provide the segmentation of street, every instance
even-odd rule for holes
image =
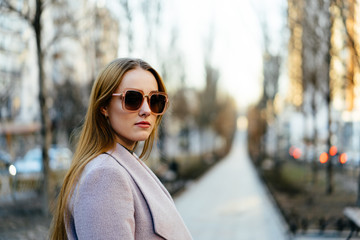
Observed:
[[[220,239],[225,240],[276,240],[289,239],[286,224],[267,190],[261,182],[247,154],[246,147],[246,134],[243,132],[238,132],[232,149],[228,156],[219,163],[198,180],[191,184],[185,191],[175,198],[175,202],[194,239],[199,240],[216,240]]]
[[[247,154],[246,147],[246,136],[244,132],[238,132],[232,149],[228,156],[223,159],[201,177],[187,186],[184,191],[175,196],[174,199],[178,209],[195,240],[297,240],[323,240],[328,239],[335,240],[346,239],[347,233],[340,234],[330,232],[320,235],[316,232],[310,232],[293,236],[289,234],[287,225],[268,191],[259,178]],[[0,209],[0,239],[47,239],[47,232],[51,219],[42,217],[39,211],[40,207],[33,207],[39,203],[33,195],[27,200],[28,195],[17,195],[18,203],[11,203],[5,200]],[[351,240],[358,240],[359,236],[354,236]]]

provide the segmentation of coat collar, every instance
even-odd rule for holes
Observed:
[[[153,223],[155,233],[156,233],[166,239],[170,239],[175,236],[180,236],[180,239],[191,239],[190,235],[183,221],[177,211],[174,203],[169,193],[154,174],[139,158],[132,154],[119,144],[116,144],[116,148],[106,153],[109,154],[122,166],[127,170],[141,191],[149,207]]]

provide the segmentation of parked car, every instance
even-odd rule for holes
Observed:
[[[16,169],[15,184],[16,191],[21,191],[27,189],[27,190],[32,189],[39,190],[43,176],[43,169],[42,150],[39,146],[30,150],[26,153],[22,159],[15,161],[14,165]],[[67,148],[63,147],[59,147],[53,146],[48,150],[49,156],[50,180],[55,184],[55,188],[62,184],[61,183],[65,173],[70,166],[72,158],[72,152]]]
[[[23,158],[15,162],[15,166],[18,174],[37,173],[41,173],[43,164],[42,159],[42,149],[39,147],[31,149],[27,152]],[[71,151],[67,148],[53,147],[49,149],[49,159],[50,157],[49,164],[50,170],[55,171],[68,169],[70,166],[72,155]]]

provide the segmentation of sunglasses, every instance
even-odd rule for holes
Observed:
[[[131,112],[135,112],[135,111],[139,110],[142,105],[145,98],[147,98],[147,101],[149,106],[152,113],[156,115],[163,115],[166,110],[168,103],[168,98],[167,94],[163,92],[153,91],[148,94],[149,95],[144,95],[144,92],[140,90],[132,89],[125,89],[125,91],[121,93],[113,93],[112,96],[119,96],[122,101],[122,104],[123,108]]]

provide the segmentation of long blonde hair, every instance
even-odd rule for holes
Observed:
[[[84,123],[80,133],[76,149],[71,166],[65,177],[63,185],[58,197],[50,233],[50,239],[57,240],[67,239],[65,226],[69,223],[69,218],[67,210],[68,201],[77,182],[86,164],[99,155],[113,148],[115,144],[115,135],[112,129],[107,122],[105,116],[101,113],[100,108],[108,105],[113,93],[119,86],[126,72],[139,67],[152,73],[158,84],[159,91],[167,92],[162,79],[155,69],[154,69],[147,63],[141,59],[123,58],[119,58],[108,64],[99,74],[93,86],[91,94],[88,108]],[[150,154],[156,135],[157,129],[161,121],[162,116],[158,115],[155,126],[149,137],[145,142],[139,158],[147,158]]]

